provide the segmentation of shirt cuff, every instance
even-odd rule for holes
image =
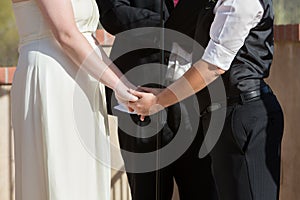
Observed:
[[[210,40],[208,45],[205,50],[204,55],[203,53],[202,60],[203,60],[220,68],[226,71],[230,68],[230,66],[236,55],[236,53],[231,51],[228,49],[219,44],[216,43],[211,40]]]

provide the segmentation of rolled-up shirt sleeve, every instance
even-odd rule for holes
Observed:
[[[260,0],[219,0],[214,9],[215,17],[210,29],[210,40],[208,44],[202,57],[203,60],[220,68],[224,70],[228,70],[237,53],[242,46],[251,29],[255,27],[260,21],[262,17],[264,11]]]

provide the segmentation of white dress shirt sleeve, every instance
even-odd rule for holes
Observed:
[[[260,21],[263,15],[264,11],[260,0],[219,0],[216,5],[214,9],[215,17],[210,30],[210,36],[211,38],[207,47],[202,57],[203,60],[220,68],[224,70],[228,70],[237,53],[242,46],[251,29],[257,25]]]

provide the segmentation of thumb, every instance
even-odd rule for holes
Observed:
[[[130,101],[134,102],[138,100],[138,97],[134,96],[136,95],[133,95],[128,91],[125,93],[120,94],[116,93],[115,95],[118,101],[122,102],[126,102]]]
[[[128,105],[127,106],[129,112],[134,112],[134,109]]]
[[[133,95],[139,98],[142,98],[143,97],[143,93],[141,92],[139,92],[135,90],[129,89],[129,91],[128,92]]]

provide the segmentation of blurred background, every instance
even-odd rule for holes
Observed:
[[[270,76],[267,80],[276,94],[283,108],[285,116],[285,129],[282,152],[282,159],[281,200],[296,200],[300,199],[300,157],[297,152],[300,152],[300,85],[300,20],[300,0],[274,0],[275,20],[275,54]],[[0,3],[0,200],[14,200],[14,168],[13,145],[13,136],[10,123],[10,91],[13,74],[17,63],[18,51],[18,36],[16,28],[10,0],[1,0]],[[112,200],[129,200],[130,198],[126,177],[123,172],[117,171],[112,171]],[[114,38],[99,27],[97,36],[108,55]],[[173,200],[178,200],[178,196],[175,189]],[[112,126],[116,126],[116,119],[114,118]],[[117,140],[117,137],[112,140]]]

